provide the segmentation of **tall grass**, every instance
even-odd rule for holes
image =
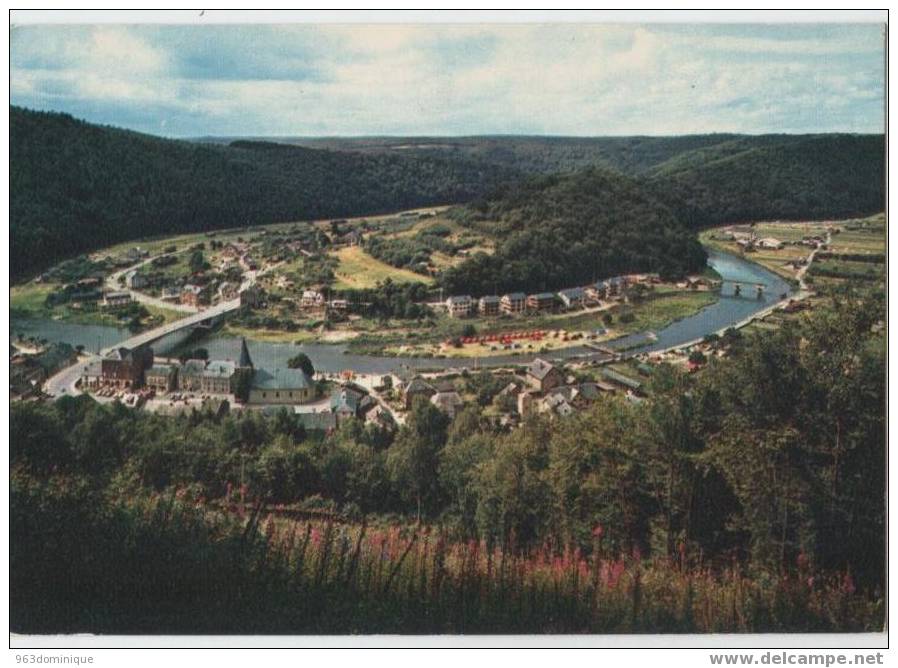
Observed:
[[[57,549],[50,564],[44,555],[35,567],[20,550],[34,550],[40,531],[17,543],[13,535],[11,613],[14,631],[264,633],[618,633],[858,631],[882,628],[883,604],[879,598],[857,591],[849,574],[816,574],[805,561],[791,573],[750,575],[737,565],[715,570],[682,551],[675,559],[606,553],[598,535],[591,556],[556,544],[525,552],[478,542],[451,541],[445,532],[432,527],[347,525],[330,520],[294,520],[266,513],[262,505],[225,512],[180,492],[111,504],[109,511],[94,512],[80,529],[81,549]],[[28,508],[34,522],[47,522],[51,506]]]

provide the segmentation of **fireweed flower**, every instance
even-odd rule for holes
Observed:
[[[855,593],[856,589],[855,584],[853,578],[850,573],[845,573],[842,579],[841,590],[845,593],[851,595]]]

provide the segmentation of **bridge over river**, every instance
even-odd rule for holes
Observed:
[[[150,344],[163,338],[181,331],[212,323],[229,312],[236,310],[240,307],[240,299],[238,298],[226,302],[222,302],[209,308],[135,335],[110,347],[103,349],[100,354],[104,356],[116,348],[123,347],[130,349],[134,349],[144,345]]]

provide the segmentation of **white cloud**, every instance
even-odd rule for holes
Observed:
[[[877,29],[804,33],[792,26],[787,34],[718,34],[712,27],[693,31],[635,25],[388,26],[299,26],[246,28],[224,33],[229,39],[189,40],[190,32],[168,40],[165,27],[28,28],[12,41],[11,95],[14,103],[73,111],[103,109],[107,117],[93,119],[124,124],[139,116],[142,130],[157,131],[161,126],[176,134],[469,134],[503,132],[566,134],[672,134],[717,131],[755,132],[848,130],[881,131],[884,83]],[[205,69],[184,67],[197,53],[204,57]],[[252,55],[252,68],[243,67]]]

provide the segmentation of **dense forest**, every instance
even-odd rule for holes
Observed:
[[[694,227],[737,222],[781,219],[794,220],[833,219],[872,214],[885,209],[884,141],[882,136],[826,135],[759,146],[754,142],[739,140],[684,154],[655,167],[643,176],[647,187],[673,208],[679,219]]]
[[[427,402],[418,403],[396,435],[351,423],[329,436],[306,433],[286,410],[270,418],[251,411],[222,416],[201,412],[173,419],[72,398],[11,406],[10,552],[11,629],[21,632],[98,631],[307,632],[412,631],[672,631],[875,630],[883,624],[885,512],[885,341],[875,326],[886,316],[883,293],[839,294],[803,321],[734,340],[729,360],[715,360],[697,377],[665,365],[654,371],[650,399],[638,405],[610,396],[591,409],[559,421],[537,416],[509,434],[489,425],[475,404],[451,421]],[[324,525],[287,520],[288,507],[330,518]],[[258,510],[264,502],[273,516],[262,522]]]
[[[481,137],[447,138],[287,139],[281,141],[333,150],[380,154],[411,153],[430,156],[444,155],[480,159],[533,174],[550,174],[596,167],[614,170],[639,180],[649,192],[672,207],[679,218],[693,226],[766,219],[793,219],[831,218],[871,214],[885,209],[885,144],[883,135],[826,134],[822,135],[760,135],[710,134],[675,137]]]
[[[478,253],[459,265],[443,272],[439,280],[450,293],[493,294],[516,290],[553,290],[625,273],[644,271],[658,272],[666,277],[676,277],[688,272],[700,272],[706,264],[706,255],[692,231],[679,222],[672,211],[632,179],[611,171],[591,168],[570,174],[541,177],[507,187],[490,199],[477,201],[461,212],[460,222],[497,239],[497,248],[494,254]]]
[[[635,199],[636,186],[623,178],[615,185],[606,174],[600,187],[624,196],[622,202],[604,201],[614,214],[601,216],[598,225],[580,218],[588,231],[604,232],[609,219],[644,212],[665,227],[661,248],[647,252],[658,256],[677,244],[672,218],[690,227],[743,220],[848,216],[873,213],[884,209],[884,137],[880,135],[776,135],[748,136],[720,134],[673,137],[504,137],[281,140],[175,141],[87,123],[63,114],[36,112],[10,106],[10,233],[12,248],[11,276],[15,279],[43,269],[57,261],[119,241],[157,235],[317,218],[381,213],[425,205],[506,199],[524,176],[587,170],[569,183],[592,187],[596,168],[617,172],[636,180],[643,193]],[[556,269],[525,272],[533,288],[553,282]],[[569,213],[588,214],[593,193],[572,193],[579,201]],[[646,231],[644,220],[617,220],[613,227]],[[689,251],[673,270],[691,266],[697,256]],[[545,190],[539,183],[520,187],[521,192]],[[591,278],[597,260],[587,261]]]
[[[175,141],[87,123],[63,114],[36,112],[10,106],[10,202],[11,276],[15,278],[43,269],[60,260],[119,241],[157,235],[326,217],[381,213],[419,206],[466,201],[514,177],[517,171],[470,159],[405,155],[372,155],[316,150],[268,143],[240,141],[224,146]]]

